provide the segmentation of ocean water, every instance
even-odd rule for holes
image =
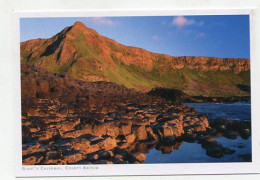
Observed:
[[[205,114],[207,114],[209,118],[213,119],[220,118],[228,118],[231,120],[240,120],[251,121],[251,102],[240,102],[238,103],[229,104],[225,103],[184,103],[184,105],[195,108],[197,112]]]
[[[222,136],[217,138],[216,137],[216,141],[224,147],[230,149],[235,150],[235,153],[231,155],[225,155],[220,158],[216,158],[210,157],[206,155],[206,150],[202,148],[202,146],[196,142],[192,143],[188,142],[183,142],[178,146],[173,148],[169,151],[158,150],[155,148],[150,151],[146,154],[147,159],[144,163],[148,164],[151,163],[198,163],[221,162],[250,162],[252,153],[251,146],[251,136],[247,139],[243,139],[239,137],[235,139],[229,139]],[[185,105],[195,108],[199,113],[207,114],[209,118],[213,119],[220,118],[228,118],[231,120],[238,120],[251,121],[251,102],[241,102],[239,103],[228,104],[224,103],[185,103]]]

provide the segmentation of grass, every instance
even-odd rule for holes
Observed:
[[[249,85],[249,78],[250,72],[243,72],[239,74],[236,74],[231,71],[201,71],[190,69],[185,68],[181,69],[172,70],[168,72],[161,73],[157,68],[161,65],[159,64],[151,71],[146,71],[139,67],[132,65],[127,65],[120,63],[116,61],[118,72],[109,69],[109,76],[112,81],[126,86],[132,88],[139,90],[145,90],[151,88],[160,86],[168,88],[172,88],[176,89],[181,90],[191,95],[218,96],[231,96],[235,95],[240,96],[246,96],[250,94],[241,90],[236,86],[240,84],[245,85]],[[202,92],[202,87],[204,89]]]
[[[117,70],[108,67],[108,74],[111,81],[125,86],[130,88],[134,88],[140,91],[145,91],[158,86],[167,88],[171,88],[181,90],[191,95],[218,96],[248,96],[248,93],[240,90],[237,86],[238,84],[247,85],[249,84],[248,78],[249,79],[250,72],[241,72],[240,74],[236,74],[231,71],[200,71],[192,69],[182,68],[164,72],[160,72],[159,66],[161,68],[160,62],[154,66],[154,67],[151,71],[147,71],[137,66],[133,65],[124,65],[121,61],[114,58],[114,61],[117,67]]]
[[[155,87],[156,86],[156,82],[152,81],[152,80],[149,76],[145,76],[146,72],[141,68],[134,65],[126,65],[122,63],[118,60],[114,59],[117,69],[116,69],[109,67],[107,68],[108,75],[111,81],[125,86],[130,88],[134,88],[138,90],[142,90],[147,89],[151,87]]]
[[[98,67],[101,65],[106,66],[107,64],[105,60],[104,60],[98,55],[101,50],[97,46],[93,46],[86,41],[85,36],[83,33],[78,33],[73,43],[81,55],[81,58],[74,62],[72,66],[69,68],[68,72],[73,78],[82,80],[86,80],[85,77],[86,73],[100,78],[106,78],[106,75],[103,70]]]
[[[23,59],[22,63],[26,63],[33,65],[39,62],[41,66],[47,68],[49,71],[61,74],[67,73],[76,79],[91,81],[89,77],[93,77],[93,80],[98,79],[108,79],[113,82],[123,85],[129,88],[134,88],[140,91],[148,91],[155,87],[160,87],[171,88],[183,91],[191,95],[218,96],[230,96],[234,95],[239,96],[246,96],[250,94],[237,88],[238,85],[250,85],[250,71],[247,71],[237,74],[231,71],[202,71],[184,68],[180,69],[173,69],[166,63],[175,63],[173,62],[166,62],[163,56],[159,56],[158,60],[154,64],[152,71],[147,71],[139,67],[132,64],[128,65],[124,64],[120,59],[116,59],[113,55],[111,58],[116,66],[112,66],[100,56],[102,49],[96,44],[91,44],[87,41],[84,33],[78,33],[72,43],[75,47],[80,55],[81,56],[77,60],[71,59],[65,64],[61,65],[57,63],[56,57],[52,55],[39,57],[46,49],[49,43],[46,43],[37,49],[38,56],[31,58],[27,62],[27,58],[32,52],[25,48],[20,52]],[[130,56],[136,56],[126,51],[112,42],[107,45],[111,48],[112,52],[121,52]]]

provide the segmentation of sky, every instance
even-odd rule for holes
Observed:
[[[65,28],[65,27],[73,25],[76,21],[81,21],[88,27],[95,29],[99,34],[115,40],[121,44],[143,48],[149,51],[159,53],[175,56],[201,56],[220,57],[225,58],[229,57],[236,58],[250,58],[249,15],[202,15],[200,16],[143,16],[121,17],[85,17],[37,18],[20,18],[20,41],[22,42],[30,39],[45,38],[49,38],[56,34]]]

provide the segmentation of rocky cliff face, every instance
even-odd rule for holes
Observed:
[[[73,26],[67,27],[59,33],[49,39],[39,39],[26,41],[21,43],[21,63],[33,65],[37,67],[41,67],[55,73],[68,75],[76,79],[88,81],[109,81],[124,85],[130,88],[134,88],[140,91],[148,91],[155,87],[161,87],[174,88],[186,91],[187,93],[199,91],[197,86],[206,87],[205,82],[199,82],[200,77],[203,81],[207,79],[199,76],[201,72],[212,72],[220,74],[222,72],[229,72],[236,76],[235,80],[239,82],[230,88],[232,92],[236,92],[236,95],[245,95],[245,93],[234,86],[238,84],[249,84],[248,77],[241,77],[241,73],[246,72],[249,74],[250,66],[250,61],[247,59],[221,58],[207,57],[173,57],[168,55],[153,53],[140,48],[126,46],[118,43],[115,41],[100,35],[94,30],[87,27],[82,22],[76,22]],[[214,89],[221,90],[220,85],[222,82],[219,84],[213,83]],[[228,82],[223,84],[228,86],[235,83]],[[189,74],[195,72],[196,77],[194,78]],[[179,81],[178,86],[175,82]]]

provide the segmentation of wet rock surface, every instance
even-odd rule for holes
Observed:
[[[77,164],[111,164],[134,163],[143,163],[146,159],[146,153],[155,148],[165,153],[169,153],[179,148],[184,141],[198,142],[205,149],[208,156],[219,158],[226,154],[233,154],[234,150],[223,147],[216,142],[215,137],[224,136],[232,139],[240,136],[247,139],[251,133],[251,126],[250,122],[232,121],[225,119],[209,120],[207,116],[199,114],[192,108],[182,105],[175,104],[171,101],[162,98],[141,93],[110,82],[86,82],[75,80],[69,77],[55,74],[51,74],[40,68],[22,65],[22,145],[23,165],[36,165],[44,164],[48,165]]]

